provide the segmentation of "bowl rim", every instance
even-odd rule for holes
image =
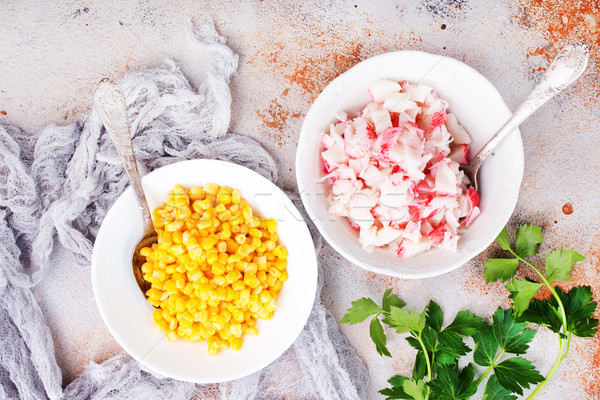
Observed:
[[[399,50],[375,55],[356,64],[332,80],[321,92],[312,104],[303,122],[298,143],[295,162],[297,184],[301,198],[308,215],[328,244],[341,255],[354,264],[366,270],[376,273],[406,279],[420,279],[433,277],[445,274],[459,268],[485,250],[491,244],[507,223],[512,215],[517,203],[524,170],[524,153],[521,134],[518,126],[513,131],[517,138],[518,147],[513,165],[518,169],[518,178],[507,202],[509,206],[498,220],[504,223],[497,223],[487,230],[494,233],[492,239],[476,247],[465,257],[436,270],[411,273],[404,273],[366,263],[353,254],[344,250],[328,232],[319,218],[316,211],[312,206],[302,175],[304,162],[302,156],[310,146],[305,139],[308,135],[307,121],[312,121],[314,112],[336,88],[339,82],[358,69],[379,62],[383,59],[398,57],[420,57],[425,60],[436,60],[434,66],[429,69],[421,79],[423,79],[442,62],[450,63],[469,72],[472,77],[489,88],[491,93],[497,95],[501,109],[510,115],[512,113],[498,90],[492,83],[479,72],[465,63],[450,57],[416,50]]]
[[[193,378],[174,373],[169,369],[148,361],[132,343],[116,326],[116,322],[109,316],[108,306],[102,298],[100,277],[101,273],[99,256],[97,251],[96,243],[110,233],[102,224],[96,237],[92,254],[90,274],[95,301],[102,319],[112,336],[125,351],[148,370],[173,379],[201,384],[213,384],[241,378],[261,370],[277,359],[290,348],[297,339],[306,325],[314,307],[318,286],[318,279],[319,271],[317,255],[311,233],[305,220],[301,218],[299,227],[303,230],[302,235],[307,235],[311,245],[302,256],[306,265],[314,265],[309,274],[310,287],[303,286],[303,290],[307,292],[306,303],[300,310],[295,319],[302,322],[295,325],[293,330],[288,330],[289,335],[285,343],[279,346],[281,351],[274,351],[267,357],[263,358],[253,366],[244,370],[240,370],[236,373],[231,373],[217,380],[213,379]],[[290,197],[274,183],[250,168],[228,161],[213,159],[194,159],[175,162],[158,168],[142,177],[142,185],[160,174],[164,174],[166,170],[183,166],[197,166],[202,163],[202,168],[206,168],[208,163],[212,168],[219,165],[226,165],[231,168],[241,168],[277,193],[286,204],[284,206],[289,212],[301,215]],[[115,204],[122,204],[126,193],[134,201],[132,189],[129,185],[119,196],[111,206],[103,219],[103,223],[109,216],[116,212]],[[211,181],[218,181],[218,175],[209,179]],[[152,347],[145,355],[154,349]]]

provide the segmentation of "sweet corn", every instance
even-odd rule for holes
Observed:
[[[262,219],[256,216],[247,201],[242,198],[239,190],[210,183],[203,186],[189,189],[177,186],[168,194],[166,203],[152,212],[153,221],[158,234],[158,243],[141,249],[139,254],[147,259],[141,268],[145,278],[152,286],[146,293],[148,300],[156,309],[153,314],[154,323],[157,329],[164,331],[169,340],[174,341],[180,338],[191,342],[207,340],[209,354],[214,355],[224,348],[238,350],[243,346],[243,334],[257,335],[256,318],[271,319],[276,308],[275,300],[283,282],[288,279],[287,266],[287,248],[280,244],[276,231],[277,225],[275,219]]]

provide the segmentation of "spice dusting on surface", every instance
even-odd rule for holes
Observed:
[[[566,1],[562,0],[522,0],[522,14],[516,17],[522,25],[530,27],[542,33],[548,41],[548,46],[535,48],[530,51],[529,56],[542,55],[549,61],[553,58],[557,51],[565,45],[570,43],[585,42],[593,48],[600,46],[600,1],[596,0]],[[594,56],[594,50],[591,55]]]
[[[6,116],[7,114],[7,112],[3,110],[1,112],[0,110],[0,114]]]
[[[569,215],[573,213],[573,207],[571,203],[567,203],[562,207],[562,211],[565,215]]]
[[[287,138],[284,132],[287,126],[289,118],[296,118],[300,117],[300,114],[291,112],[285,108],[275,99],[270,102],[268,109],[255,111],[266,127],[270,128],[267,133],[268,137],[281,147],[287,143]]]

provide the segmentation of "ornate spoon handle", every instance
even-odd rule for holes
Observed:
[[[106,78],[104,78],[99,84],[94,97],[94,102],[97,111],[110,137],[113,142],[123,164],[131,185],[135,194],[144,225],[144,234],[150,233],[154,231],[151,215],[143,189],[134,154],[133,149],[127,116],[125,100],[123,93],[116,83]]]
[[[469,163],[472,168],[477,169],[483,161],[504,138],[544,104],[555,95],[571,84],[583,73],[587,66],[589,55],[589,49],[587,45],[583,44],[567,45],[556,57],[529,96],[513,114],[512,116],[498,132],[492,137]]]

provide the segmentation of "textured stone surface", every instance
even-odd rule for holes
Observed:
[[[132,70],[160,64],[166,56],[178,60],[191,80],[200,79],[197,67],[201,61],[184,51],[181,44],[187,22],[211,19],[240,57],[240,67],[233,83],[232,130],[258,138],[280,163],[280,186],[295,187],[294,155],[303,117],[322,88],[336,76],[364,58],[392,50],[414,49],[451,56],[477,69],[496,86],[512,110],[523,100],[559,47],[572,41],[585,41],[593,45],[591,65],[579,82],[548,104],[522,126],[525,155],[525,173],[519,201],[510,226],[525,222],[542,225],[547,239],[541,252],[560,246],[577,249],[589,259],[576,267],[574,283],[593,285],[595,295],[600,297],[600,214],[600,163],[598,55],[600,12],[598,0],[563,1],[459,0],[394,1],[342,0],[293,2],[273,1],[193,1],[167,2],[148,0],[111,2],[68,0],[51,5],[37,0],[27,2],[5,1],[0,16],[0,122],[14,124],[34,133],[48,124],[67,124],[91,107],[94,85],[104,76],[116,78]],[[430,298],[438,301],[449,316],[464,307],[488,317],[498,305],[510,305],[500,284],[484,285],[481,262],[492,248],[455,272],[428,280],[408,281],[370,274],[349,264],[344,270],[326,269],[325,303],[339,319],[351,301],[362,296],[379,296],[386,287],[393,286],[410,305],[421,309]],[[89,360],[101,361],[121,351],[102,323],[95,305],[88,271],[55,269],[36,293],[55,337],[58,361],[64,372],[64,384],[79,375]],[[540,398],[596,399],[600,397],[600,342],[598,338],[574,341],[571,353]],[[368,339],[368,326],[341,327],[369,367],[372,377],[370,397],[374,398],[391,375],[411,372],[413,353],[401,336],[390,339],[394,359],[379,358]],[[528,356],[544,374],[550,369],[557,350],[554,336],[543,330],[538,334]]]

